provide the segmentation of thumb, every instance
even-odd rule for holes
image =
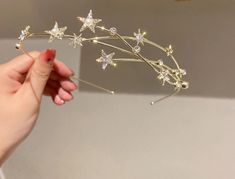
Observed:
[[[28,90],[31,90],[37,99],[40,101],[41,98],[45,87],[48,80],[51,72],[53,68],[53,62],[55,58],[56,51],[52,49],[47,49],[38,56],[35,61],[25,81],[24,87],[25,85],[26,89],[26,93],[28,88]]]

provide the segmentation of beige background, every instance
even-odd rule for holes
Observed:
[[[69,0],[65,1],[51,0],[22,0],[18,1],[0,0],[1,5],[0,8],[1,12],[0,21],[1,25],[0,32],[0,38],[17,37],[21,29],[30,24],[34,31],[42,31],[46,29],[51,29],[56,19],[61,26],[67,25],[69,27],[68,32],[78,32],[82,24],[75,18],[78,16],[87,16],[89,9],[93,9],[94,13],[94,17],[103,19],[103,25],[109,27],[116,26],[121,34],[133,35],[133,32],[140,28],[148,32],[148,37],[154,41],[164,46],[171,44],[175,47],[175,56],[183,68],[187,69],[188,73],[187,80],[191,81],[191,88],[180,95],[197,96],[224,97],[229,98],[235,98],[234,71],[235,62],[234,57],[235,25],[235,0],[191,0],[191,2],[177,2],[174,0]],[[151,71],[146,67],[137,65],[133,66],[123,66],[117,70],[107,70],[113,72],[109,74],[111,80],[104,78],[106,76],[94,61],[100,54],[100,48],[95,48],[91,45],[86,44],[83,50],[81,76],[85,77],[91,81],[100,81],[104,86],[113,87],[122,93],[141,94],[145,93],[152,94],[157,94],[165,92],[165,88],[161,88]],[[145,52],[152,58],[159,58],[159,51],[146,49]],[[126,74],[125,80],[118,74]],[[84,32],[84,36],[89,36],[93,34]],[[94,89],[82,87],[85,91]],[[86,70],[92,67],[92,71]],[[109,49],[107,53],[112,51]],[[93,53],[88,53],[92,50]]]
[[[88,179],[141,179],[145,178],[154,179],[158,178],[169,179],[209,179],[207,178],[219,179],[223,178],[230,179],[234,179],[235,175],[235,147],[234,143],[235,135],[234,131],[235,101],[233,100],[202,98],[184,97],[175,97],[156,106],[152,107],[148,106],[149,101],[158,96],[128,95],[122,95],[112,96],[93,93],[88,93],[82,92],[77,96],[75,101],[61,108],[54,107],[50,101],[45,100],[43,106],[39,122],[33,133],[30,137],[16,152],[6,164],[4,169],[7,179],[23,179],[27,178],[40,179],[50,179],[54,178],[59,179],[69,178]]]
[[[84,78],[90,81],[94,81],[110,88],[117,89],[120,93],[114,96],[106,95],[81,84],[82,92],[75,94],[75,99],[72,103],[59,108],[53,105],[48,99],[44,100],[38,125],[30,137],[16,152],[5,165],[4,171],[8,179],[22,179],[26,178],[41,179],[64,178],[99,179],[140,179],[144,178],[153,179],[157,178],[166,179],[222,179],[235,179],[235,147],[234,143],[235,135],[234,129],[235,125],[234,78],[234,71],[235,1],[199,0],[188,3],[179,3],[169,0],[128,1],[88,0],[61,1],[51,0],[32,1],[28,0],[16,1],[9,1],[3,0],[0,7],[1,11],[0,50],[1,57],[0,62],[4,62],[18,54],[14,49],[15,39],[21,28],[29,24],[37,30],[51,29],[56,19],[62,25],[68,25],[70,33],[81,27],[74,17],[81,15],[86,16],[91,7],[94,11],[94,17],[102,17],[105,25],[118,27],[120,32],[131,34],[139,27],[147,30],[151,39],[164,45],[171,43],[175,46],[175,53],[178,60],[188,71],[187,79],[191,82],[191,88],[177,96],[152,107],[148,105],[151,100],[159,97],[165,88],[160,88],[159,83],[152,79],[151,74],[143,66],[123,66],[116,71],[108,70],[105,74],[94,61],[100,54],[100,49],[95,49],[87,45],[82,50],[81,70],[80,65],[80,50],[69,49],[65,42],[56,42],[48,45],[44,40],[28,42],[27,47],[31,49],[43,49],[47,47],[55,47],[58,51],[58,58],[63,60]],[[158,53],[149,49],[148,54],[158,58]]]

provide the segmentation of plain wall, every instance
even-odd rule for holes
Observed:
[[[75,95],[75,100],[71,103],[61,107],[54,106],[49,99],[43,101],[41,115],[37,125],[31,136],[26,140],[6,164],[4,168],[7,179],[23,179],[27,178],[40,179],[50,179],[54,178],[59,179],[69,178],[88,179],[141,179],[145,178],[152,179],[160,178],[165,179],[206,179],[210,178],[217,179],[234,179],[235,175],[235,143],[234,145],[235,133],[234,128],[235,104],[235,100],[185,97],[175,97],[151,107],[148,103],[153,99],[160,96],[130,95],[109,95],[83,92]]]

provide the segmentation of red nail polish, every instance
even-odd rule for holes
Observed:
[[[54,61],[56,53],[56,50],[52,49],[47,49],[45,53],[46,53],[48,63],[49,62],[50,62]]]
[[[49,63],[53,62],[55,58],[56,52],[56,50],[52,49],[49,49],[45,50],[42,54],[41,52],[40,59],[41,59]]]

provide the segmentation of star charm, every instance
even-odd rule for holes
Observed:
[[[29,32],[30,26],[27,26],[23,31],[22,29],[20,36],[17,38],[21,41],[24,41],[26,37],[30,34]]]
[[[164,83],[170,81],[169,72],[168,70],[162,69],[162,70],[158,76],[158,79],[162,81],[162,85],[164,86],[166,84]]]
[[[141,33],[141,31],[142,30],[138,29],[138,33],[134,32],[134,35],[136,39],[137,43],[138,46],[140,42],[143,46],[144,44],[144,37],[146,34],[146,32]]]
[[[80,30],[80,32],[81,32],[88,28],[94,33],[95,33],[95,28],[98,23],[102,21],[102,19],[93,19],[92,11],[91,9],[87,17],[86,18],[82,17],[77,17],[83,24],[83,25]]]
[[[172,45],[169,45],[169,47],[166,47],[165,50],[167,54],[167,56],[171,56],[173,54],[173,50]]]
[[[108,55],[103,51],[105,50],[102,50],[102,55],[99,59],[95,60],[100,63],[104,63],[102,65],[102,69],[105,70],[108,65],[111,65],[115,67],[116,65],[117,64],[112,61],[114,60],[112,60],[114,55],[116,54],[114,53],[112,53]]]
[[[52,30],[48,31],[45,31],[45,33],[50,34],[50,37],[49,42],[51,42],[55,39],[60,39],[61,41],[64,35],[64,33],[67,29],[67,28],[66,26],[61,28],[58,28],[58,24],[56,21],[55,24]]]
[[[82,39],[82,35],[81,33],[78,37],[74,32],[74,37],[72,38],[68,38],[72,41],[68,44],[71,45],[75,48],[78,46],[76,45],[80,46],[84,46],[82,45],[83,37]]]

